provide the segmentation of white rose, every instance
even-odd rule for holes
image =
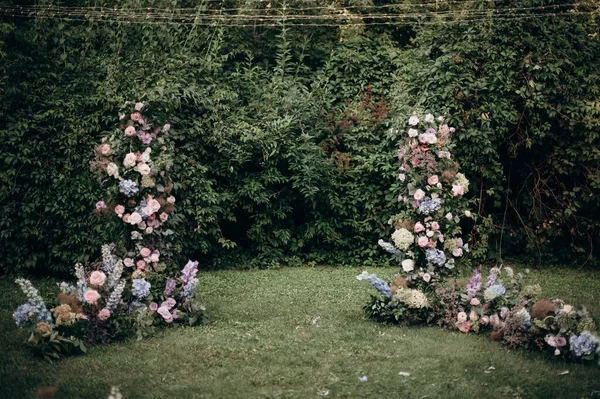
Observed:
[[[135,166],[136,165],[137,157],[134,153],[127,153],[123,161],[123,166],[126,168],[130,168]]]
[[[471,217],[472,215],[472,213],[468,210],[466,211],[464,212],[466,213],[464,213],[466,217]]]
[[[429,273],[425,273],[422,277],[425,282],[429,282],[431,279],[431,275]]]
[[[399,174],[398,177],[400,181],[404,182],[406,178],[406,175],[404,174]]]
[[[414,270],[414,261],[411,259],[407,259],[403,261],[402,262],[402,267],[404,271],[408,273],[409,272]]]
[[[427,114],[425,117],[425,122],[431,123],[434,122],[434,116],[431,114]]]
[[[447,213],[445,216],[445,218],[449,221],[450,221],[454,218],[453,217],[452,213]]]
[[[109,176],[114,176],[115,178],[119,176],[119,171],[118,167],[114,162],[113,164],[112,162],[108,164],[106,168],[106,171]]]
[[[128,223],[134,225],[135,225],[139,224],[142,220],[142,216],[138,213],[137,212],[133,212],[130,216],[128,220]]]
[[[135,104],[135,107],[134,107],[136,111],[141,111],[143,109],[144,105],[144,103],[143,102],[139,102]]]
[[[150,154],[146,152],[145,152],[141,154],[141,161],[146,163],[150,161]]]
[[[434,231],[429,230],[426,232],[426,236],[430,238],[433,237],[434,233]]]
[[[436,119],[440,122],[443,122],[444,121],[444,117],[442,116],[440,116]]]
[[[146,164],[140,164],[139,166],[138,164],[137,171],[142,175],[146,175],[150,174],[151,170],[151,168]]]
[[[418,135],[418,131],[416,129],[410,128],[408,131],[409,138],[410,137],[416,137]]]
[[[418,124],[419,123],[419,119],[418,117],[413,115],[413,116],[410,117],[408,123],[409,125],[414,126]]]
[[[439,183],[439,181],[436,185],[437,188],[440,189],[442,188],[442,183]]]
[[[419,189],[414,193],[414,199],[417,200],[422,200],[425,196],[425,192],[423,190]]]

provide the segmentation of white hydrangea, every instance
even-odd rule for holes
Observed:
[[[395,298],[399,301],[405,303],[409,308],[416,309],[420,309],[429,306],[428,300],[424,293],[418,290],[412,289],[398,288],[395,294]]]
[[[413,244],[415,239],[413,234],[408,230],[404,228],[399,229],[395,230],[391,237],[394,242],[395,246],[400,250],[405,251]]]

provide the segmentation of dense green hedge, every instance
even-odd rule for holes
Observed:
[[[600,128],[600,42],[593,14],[558,17],[399,27],[365,26],[361,29],[306,27],[245,28],[62,21],[57,19],[7,19],[0,26],[0,233],[0,264],[6,272],[67,272],[75,261],[98,257],[99,245],[112,237],[103,220],[90,212],[103,191],[87,170],[94,143],[116,124],[118,107],[126,100],[153,101],[170,121],[179,153],[176,165],[178,208],[187,219],[181,236],[182,254],[201,258],[205,267],[268,266],[306,262],[353,264],[383,261],[375,241],[386,233],[388,217],[395,213],[395,153],[405,119],[414,107],[448,114],[458,131],[456,156],[473,183],[473,195],[481,198],[480,215],[491,216],[492,235],[486,236],[481,223],[473,228],[474,237],[495,256],[530,256],[534,259],[582,264],[592,256],[600,233]],[[504,1],[496,7],[534,6],[550,2]],[[188,3],[152,1],[152,7],[187,7]],[[140,6],[135,0],[104,3],[124,8]],[[87,5],[86,1],[74,1],[72,5]]]

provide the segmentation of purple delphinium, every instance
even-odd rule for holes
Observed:
[[[181,273],[181,280],[185,283],[187,283],[193,279],[196,275],[198,271],[197,266],[198,268],[198,262],[196,261],[192,261],[190,260],[184,267]]]
[[[475,297],[479,291],[481,287],[481,280],[482,276],[481,271],[479,268],[474,270],[473,275],[469,281],[466,287],[466,291],[469,298]]]
[[[168,296],[172,295],[176,287],[176,281],[175,279],[167,278],[166,284],[164,292],[165,295]]]
[[[181,296],[187,301],[189,301],[194,297],[196,288],[197,288],[199,281],[197,278],[193,278],[186,282],[181,292]]]
[[[498,274],[498,269],[496,268],[492,268],[489,273],[485,287],[487,288],[495,284],[497,280]]]

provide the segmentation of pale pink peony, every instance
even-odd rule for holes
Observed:
[[[133,259],[129,258],[125,258],[123,261],[123,262],[126,267],[130,267],[134,266],[134,263]]]
[[[460,323],[466,322],[467,320],[467,314],[464,312],[459,312],[457,316],[457,321]]]
[[[440,229],[440,226],[438,222],[432,222],[431,226],[434,231],[436,231]]]
[[[132,126],[128,126],[125,130],[125,135],[128,136],[135,136],[136,134],[136,129]]]
[[[171,125],[169,124],[165,124],[162,129],[163,134],[164,133],[167,133],[170,129]]]
[[[150,261],[153,263],[158,263],[160,258],[159,254],[158,253],[154,253],[150,255]]]
[[[167,307],[162,306],[157,309],[157,312],[162,316],[165,321],[165,322],[170,323],[173,321],[173,318]]]
[[[428,242],[429,241],[427,237],[421,236],[423,237],[419,237],[417,242],[418,246],[423,248],[427,246]]]
[[[99,150],[100,154],[104,156],[108,156],[110,154],[111,146],[111,145],[107,143],[103,143],[105,144],[100,145]]]
[[[414,193],[414,199],[419,201],[423,199],[425,196],[425,192],[423,190],[419,189]]]
[[[151,254],[151,250],[148,248],[145,247],[140,250],[140,255],[145,258],[150,256]]]
[[[145,164],[139,164],[137,168],[138,173],[139,173],[143,176],[148,175],[151,173],[151,169],[149,165]]]
[[[135,110],[137,111],[141,111],[143,109],[144,105],[144,103],[142,102],[137,102],[134,107]]]
[[[473,298],[470,300],[470,304],[473,306],[479,306],[480,304],[480,303],[479,299],[475,298]]]
[[[161,206],[159,202],[155,199],[151,199],[148,203],[148,207],[149,206],[154,210],[152,211],[157,212],[160,208]]]
[[[91,285],[97,286],[101,286],[105,283],[106,279],[106,274],[101,271],[95,271],[91,273],[89,280]]]
[[[111,315],[110,309],[104,308],[98,312],[98,319],[102,321],[104,321],[108,319]]]
[[[139,213],[135,212],[129,216],[127,223],[134,225],[140,224],[138,223],[142,222],[142,217]]]
[[[163,212],[163,213],[160,214],[160,219],[162,222],[166,222],[168,219],[168,214],[167,214]]]
[[[429,177],[428,180],[427,179],[429,185],[436,185],[439,181],[439,179],[437,175],[433,175]]]
[[[452,188],[453,195],[456,197],[456,196],[460,196],[464,195],[464,187],[461,185],[453,185]]]
[[[138,122],[142,121],[142,115],[138,112],[137,112],[130,115],[131,120]]]
[[[95,290],[89,289],[91,290],[87,290],[84,294],[84,298],[87,303],[93,305],[95,305],[97,302],[101,297],[101,295]]]
[[[414,227],[414,231],[417,233],[421,232],[425,230],[425,228],[421,222],[417,222]]]
[[[458,323],[457,326],[460,331],[464,333],[468,333],[469,332],[472,325],[472,323],[470,322],[465,322],[461,323]]]
[[[116,214],[120,217],[124,214],[125,210],[124,206],[120,205],[116,205],[114,210]]]
[[[139,260],[136,265],[138,270],[144,270],[146,266],[146,262],[143,260]]]
[[[126,168],[131,168],[135,166],[136,164],[137,158],[135,154],[133,153],[127,153],[123,161],[123,166]]]

